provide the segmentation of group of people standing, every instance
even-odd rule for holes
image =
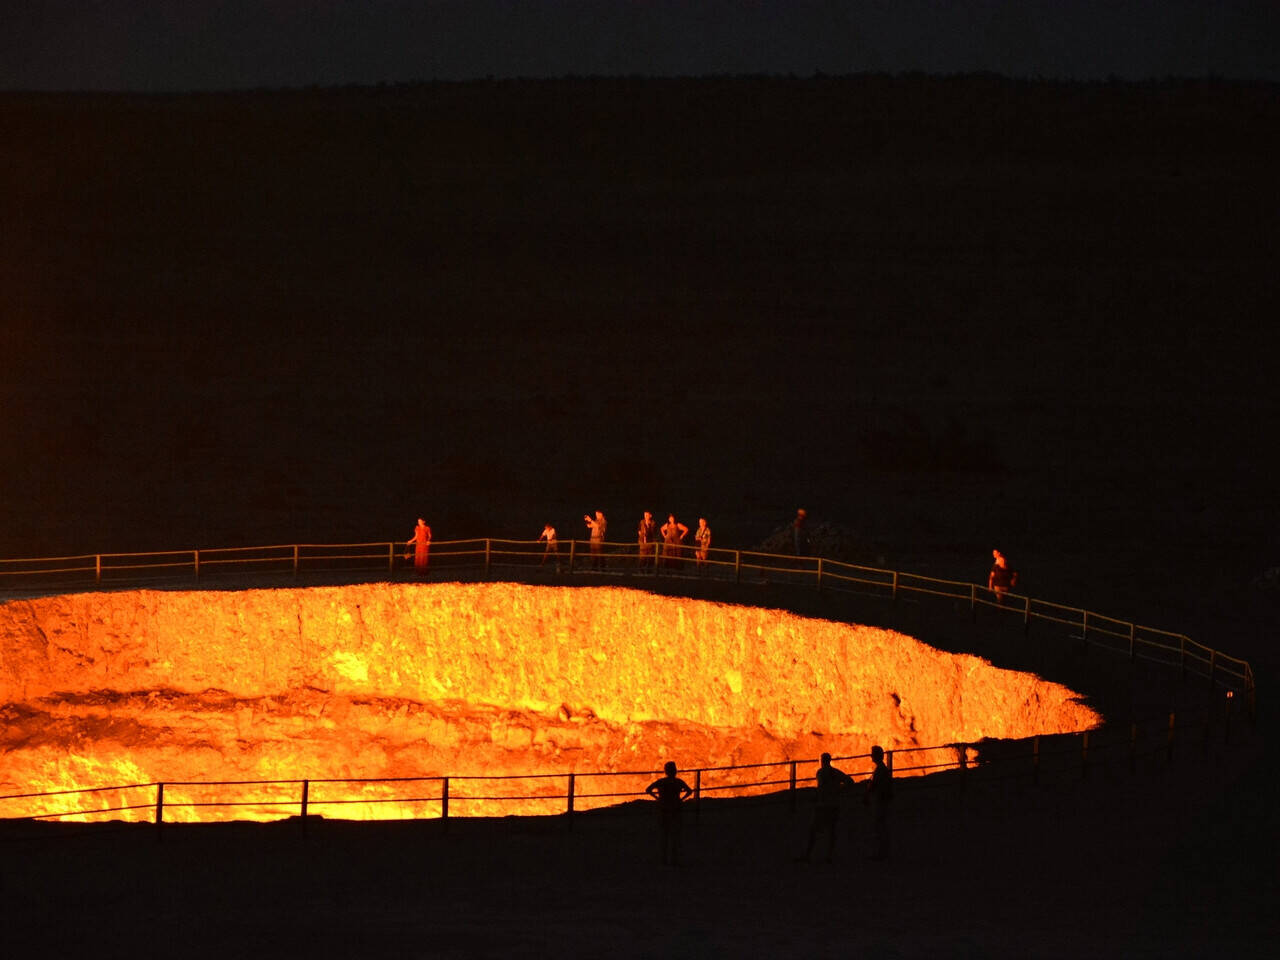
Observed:
[[[644,511],[636,530],[636,562],[642,566],[650,563],[672,568],[681,567],[687,548],[684,543],[690,532],[688,526],[678,520],[673,513],[668,515],[667,521],[659,526],[650,511]],[[607,518],[602,510],[596,510],[594,515],[584,514],[583,519],[588,531],[591,562],[596,569],[604,569],[604,549],[608,526]],[[695,547],[693,552],[699,570],[707,565],[712,533],[705,518],[700,517],[694,535]],[[541,565],[552,559],[559,567],[559,550],[556,528],[548,522],[537,540],[546,544]]]
[[[683,543],[691,531],[671,513],[666,522],[659,527],[650,511],[645,511],[637,527],[637,562],[642,565],[650,562],[673,568],[682,566],[685,547]],[[413,559],[415,571],[423,575],[427,571],[432,531],[423,518],[419,518],[411,536],[406,542],[405,560]],[[590,554],[595,568],[603,570],[607,520],[603,511],[597,510],[594,515],[583,515],[589,534]],[[699,569],[707,566],[712,534],[705,518],[700,517],[694,535],[696,546],[693,554]],[[546,523],[537,541],[546,543],[540,566],[551,560],[559,567],[559,549],[557,531],[552,524]]]
[[[845,793],[856,786],[853,778],[832,765],[830,753],[822,753],[816,777],[816,803],[805,852],[796,860],[809,861],[819,834],[827,835],[826,860],[830,863],[834,849],[841,802]],[[646,787],[646,793],[656,801],[660,826],[661,860],[664,865],[679,865],[683,805],[695,792],[677,774],[677,766],[672,760],[664,764],[664,776]],[[876,744],[869,752],[874,767],[866,783],[863,800],[872,810],[872,842],[869,857],[874,860],[888,860],[890,853],[889,813],[893,790],[892,769],[886,764],[884,749]]]
[[[651,511],[644,511],[636,529],[636,561],[641,567],[649,563],[678,569],[691,548],[697,568],[701,570],[708,566],[713,533],[705,517],[699,517],[693,536],[694,546],[686,546],[685,541],[691,532],[688,526],[669,513],[666,522],[659,526]],[[603,510],[596,510],[593,514],[584,514],[583,519],[587,527],[592,565],[597,569],[604,569],[604,551],[608,522]],[[425,573],[429,560],[431,528],[419,517],[413,534],[406,542],[406,548],[411,547],[415,571]],[[560,565],[558,535],[555,526],[547,522],[536,541],[546,543],[540,566],[552,560],[558,569]],[[809,545],[806,524],[806,511],[800,508],[791,526],[796,555],[807,554]],[[405,560],[410,559],[410,552],[405,552]]]
[[[668,514],[667,521],[658,527],[650,511],[644,511],[637,527],[638,559],[642,564],[647,561],[662,562],[664,566],[677,567],[681,566],[684,540],[689,534],[689,528],[672,514]],[[706,565],[712,538],[712,534],[705,518],[700,517],[694,535],[696,546],[694,553],[697,565],[700,569]],[[660,556],[657,544],[659,535],[661,539]]]
[[[818,836],[824,832],[827,836],[826,860],[830,862],[834,849],[842,794],[855,786],[853,778],[832,765],[830,753],[822,753],[816,777],[816,805],[805,851],[799,860],[809,861]],[[878,745],[871,747],[870,755],[873,763],[873,771],[866,784],[863,802],[871,807],[873,836],[870,858],[876,860],[888,860],[890,852],[889,811],[893,788],[892,771],[886,763],[884,749]]]

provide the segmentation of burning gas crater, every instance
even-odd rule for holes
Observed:
[[[565,779],[500,781],[464,779],[542,773],[654,770],[666,759],[704,767],[867,752],[873,742],[892,749],[1087,729],[1101,720],[1069,689],[968,656],[946,654],[893,631],[803,618],[781,611],[659,596],[622,587],[560,588],[498,583],[418,585],[381,584],[230,592],[133,591],[59,596],[0,605],[0,795],[165,781],[168,819],[267,819],[295,814],[299,779],[454,777],[451,815],[556,812],[565,802],[535,799],[565,792]],[[314,782],[310,812],[339,817],[439,816],[439,783],[366,784]],[[106,816],[148,820],[154,787],[34,800],[0,800],[0,816],[139,804],[144,808]],[[640,790],[647,777],[581,778],[579,809],[618,801],[588,794]],[[296,781],[276,786],[177,786],[183,781],[262,781]],[[262,801],[258,807],[196,806],[215,798]],[[466,797],[528,797],[499,803]]]

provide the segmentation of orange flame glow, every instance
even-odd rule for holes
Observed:
[[[297,813],[297,781],[309,778],[313,812],[352,818],[440,815],[436,783],[361,784],[318,782],[330,778],[454,777],[452,814],[551,813],[565,807],[564,792],[565,774],[652,770],[667,758],[702,767],[865,753],[873,742],[893,749],[1088,729],[1100,721],[1069,689],[971,657],[943,653],[894,631],[804,618],[786,612],[664,596],[615,587],[561,588],[497,584],[375,584],[234,592],[142,591],[66,595],[0,604],[0,795],[166,781],[166,819],[267,819]],[[154,786],[66,798],[0,801],[0,816],[94,807],[126,820],[151,817]],[[642,790],[645,778],[619,776],[581,777],[579,809],[618,801],[607,795]],[[272,780],[279,784],[208,787],[179,782]],[[463,778],[559,773],[556,778],[495,781]],[[230,798],[256,805],[228,809],[198,805]]]

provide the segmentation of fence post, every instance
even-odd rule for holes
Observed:
[[[199,560],[199,552],[198,549],[193,551],[193,569],[194,579],[198,581],[199,577],[199,571],[200,567]]]
[[[484,570],[486,578],[488,578],[490,574],[491,560],[491,540],[488,538],[485,539]]]
[[[699,818],[700,812],[701,784],[702,770],[698,768],[695,772],[695,779],[693,799],[694,805],[694,812],[695,822]]]
[[[962,793],[967,789],[968,766],[967,759],[967,748],[965,744],[952,744],[956,753],[960,775],[960,789]]]
[[[1088,610],[1082,610],[1082,632],[1081,636],[1083,652],[1087,654],[1088,648]]]
[[[823,561],[820,556],[817,561],[817,589],[820,593],[822,589]]]
[[[95,557],[95,582],[101,582],[101,571],[102,569],[101,554],[97,554]]]
[[[449,819],[449,776],[442,777],[441,798],[441,818],[446,824]]]
[[[302,831],[305,834],[307,830],[307,824],[309,797],[309,780],[304,779],[302,784],[301,805],[300,803]]]
[[[741,550],[734,550],[734,576],[735,584],[741,584]]]
[[[896,601],[898,592],[899,580],[899,572],[895,570],[892,574],[891,599]]]
[[[976,605],[977,589],[977,584],[970,584],[970,607],[971,619],[976,623],[977,609]],[[896,583],[897,575],[895,571],[894,578],[896,591]]]
[[[571,575],[574,571],[574,567],[576,543],[576,540],[571,540],[570,545],[568,571]]]
[[[1024,614],[1024,635],[1028,635],[1031,619],[1031,599],[1028,595],[1025,599]]]
[[[1130,621],[1129,628],[1129,653],[1130,661],[1132,662],[1136,659],[1135,646],[1135,624]]]
[[[575,797],[575,774],[571,772],[568,776],[568,782],[567,805],[566,814],[568,829],[572,831]]]
[[[389,542],[388,547],[389,547],[388,554],[388,573],[390,574],[394,573],[394,566],[395,550],[396,544],[393,542]]]
[[[160,836],[160,829],[163,825],[164,807],[164,783],[156,783],[157,788],[155,818],[155,825],[157,828],[157,836]]]
[[[797,804],[797,761],[791,760],[789,766],[789,800],[791,812],[794,812]]]
[[[292,561],[293,569],[293,574],[295,578],[298,576],[299,568],[299,546],[295,544],[292,549],[293,551]]]

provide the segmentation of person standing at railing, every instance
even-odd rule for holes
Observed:
[[[603,552],[603,545],[607,528],[607,521],[604,514],[601,510],[596,510],[594,518],[589,515],[584,515],[584,520],[589,530],[590,548],[591,557],[595,569],[602,570],[604,565]]]
[[[657,541],[657,525],[650,511],[645,510],[637,528],[638,565],[643,567],[650,561],[656,562],[655,545]]]
[[[667,522],[660,529],[664,543],[663,550],[664,566],[678,568],[681,564],[680,555],[682,548],[681,544],[689,531],[687,526],[676,520],[674,514],[669,514]]]
[[[1005,596],[1012,587],[1016,586],[1018,577],[1017,572],[1010,567],[1006,558],[1000,550],[994,548],[992,552],[993,558],[993,564],[989,572],[988,583],[988,588],[995,596],[998,603],[1003,603]]]
[[[805,861],[809,860],[818,835],[825,832],[828,838],[826,861],[831,862],[836,840],[836,829],[839,816],[841,796],[845,790],[853,788],[854,782],[850,776],[832,765],[830,753],[821,754],[819,769],[816,774],[816,805],[805,851],[799,860]]]
[[[705,518],[699,517],[698,526],[695,532],[695,540],[698,544],[696,552],[697,567],[701,572],[707,565],[707,559],[712,537],[711,531]]]
[[[560,573],[560,560],[559,556],[557,534],[554,526],[548,523],[544,525],[544,529],[538,540],[546,542],[544,554],[539,566],[544,565],[549,558],[554,558],[556,572]]]
[[[871,748],[871,756],[874,766],[872,774],[868,781],[864,802],[871,807],[873,826],[873,843],[871,860],[888,860],[890,853],[890,827],[889,814],[893,790],[892,772],[884,762],[884,750],[877,744]]]
[[[809,554],[809,542],[807,528],[807,514],[805,509],[799,508],[792,525],[794,550],[795,556],[804,556]]]
[[[661,860],[663,865],[679,866],[680,844],[682,828],[682,804],[693,792],[686,782],[677,777],[677,767],[674,761],[667,761],[664,766],[665,776],[651,783],[646,789],[646,793],[657,801],[660,824]]]
[[[430,540],[432,535],[431,529],[422,518],[419,518],[413,534],[406,542],[406,546],[414,546],[414,564],[415,572],[424,576],[428,567]]]

